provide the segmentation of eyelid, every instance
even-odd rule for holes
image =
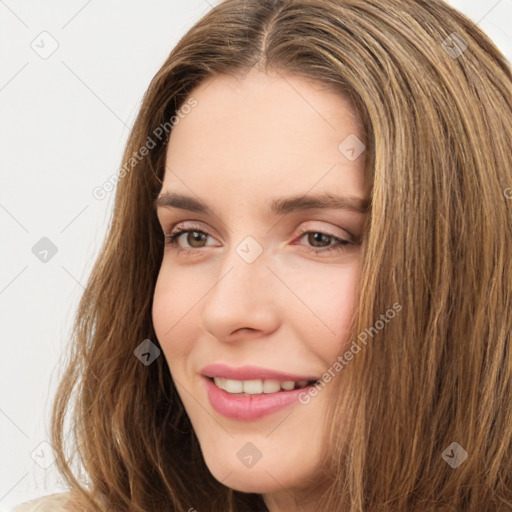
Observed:
[[[321,232],[333,237],[346,239],[348,241],[355,244],[359,243],[359,239],[348,231],[338,227],[335,227],[343,232],[339,233],[333,232],[333,229],[329,230],[328,228],[315,226],[311,226],[311,222],[322,222],[320,221],[314,220],[300,224],[299,231],[299,235],[310,232]],[[195,221],[180,221],[168,229],[163,228],[164,233],[166,236],[170,236],[180,230],[195,230],[203,231],[213,238],[217,238],[209,229],[204,227],[202,224]]]
[[[217,239],[216,235],[212,234],[211,230],[198,223],[195,221],[180,221],[170,228],[168,230],[164,229],[164,234],[169,237],[176,233],[180,231],[193,231],[195,230],[203,232],[212,238]]]
[[[344,229],[337,227],[335,228],[342,231],[341,233],[337,232],[332,232],[336,230],[324,227],[320,227],[316,225],[312,226],[306,222],[300,225],[299,231],[300,235],[310,232],[321,232],[333,237],[337,238],[341,238],[355,244],[359,243],[358,238],[348,231]],[[309,221],[312,222],[323,222],[321,221]]]

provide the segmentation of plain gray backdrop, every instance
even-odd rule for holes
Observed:
[[[0,98],[1,110],[0,135],[0,224],[1,228],[0,301],[1,322],[0,397],[0,511],[6,511],[26,500],[64,490],[56,471],[46,429],[51,403],[60,371],[58,359],[68,338],[78,301],[102,242],[110,216],[115,190],[100,199],[93,197],[93,190],[119,171],[123,148],[144,93],[150,81],[180,37],[217,2],[202,0],[154,0],[150,2],[111,0],[70,0],[28,1],[0,0]],[[512,61],[512,0],[452,0],[452,4],[470,17],[489,35],[508,58]]]

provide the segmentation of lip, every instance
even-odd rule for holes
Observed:
[[[221,363],[216,363],[205,366],[200,372],[203,376],[213,378],[218,377],[236,380],[266,380],[291,381],[299,381],[303,380],[310,381],[316,381],[320,377],[309,375],[301,375],[284,373],[279,371],[253,366],[231,367]]]
[[[299,394],[306,392],[312,385],[302,388],[290,391],[281,391],[274,393],[247,396],[229,393],[216,386],[211,378],[203,376],[205,382],[207,395],[213,409],[218,413],[228,418],[237,420],[248,421],[256,420],[263,417],[277,412],[294,404],[299,404]]]

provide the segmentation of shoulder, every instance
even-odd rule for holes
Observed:
[[[15,507],[11,512],[73,512],[71,496],[71,492],[65,492],[63,493],[58,493],[45,496],[23,503]]]

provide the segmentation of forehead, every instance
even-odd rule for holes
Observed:
[[[363,196],[365,154],[352,161],[338,148],[349,136],[364,139],[359,119],[352,104],[341,95],[309,80],[281,73],[268,74],[252,69],[246,76],[240,79],[222,75],[204,82],[189,94],[198,102],[173,128],[167,150],[164,189],[178,188],[182,192],[185,184],[199,194],[222,190],[268,196],[270,188],[273,192],[304,193],[312,187]]]

